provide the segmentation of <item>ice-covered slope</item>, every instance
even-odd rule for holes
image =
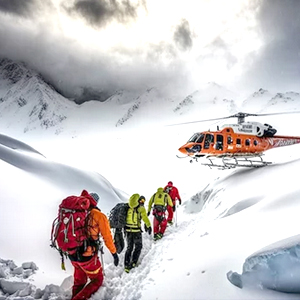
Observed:
[[[284,92],[272,93],[269,91],[261,88],[245,99],[242,104],[242,110],[251,113],[270,113],[287,112],[291,111],[300,110],[300,96],[299,92],[295,91],[296,92],[290,91]]]
[[[41,76],[34,71],[27,68],[24,64],[11,61],[3,58],[0,62],[0,118],[2,133],[5,129],[14,130],[21,132],[26,132],[41,128],[44,129],[53,129],[55,133],[59,133],[63,128],[63,122],[67,117],[67,112],[74,109],[75,105],[59,94],[41,78]]]
[[[222,117],[224,113],[231,114],[235,113],[238,109],[238,105],[236,101],[239,102],[238,95],[215,83],[211,82],[205,86],[200,89],[195,91],[186,97],[178,103],[174,109],[174,112],[179,115],[192,115],[199,118],[199,120],[203,119],[207,119],[209,117]]]

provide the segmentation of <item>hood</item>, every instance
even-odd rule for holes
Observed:
[[[157,189],[157,192],[162,193],[164,192],[164,189],[161,187]]]
[[[87,198],[88,200],[89,198],[90,204],[92,207],[96,207],[97,205],[97,203],[91,195],[85,190],[83,190],[81,194],[81,196],[83,196]]]
[[[140,196],[139,194],[134,194],[130,197],[129,202],[129,206],[132,208],[134,208],[138,206],[139,205],[139,201],[138,203]]]

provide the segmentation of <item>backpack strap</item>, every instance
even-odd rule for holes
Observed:
[[[155,192],[153,195],[153,204],[155,199],[156,194]]]

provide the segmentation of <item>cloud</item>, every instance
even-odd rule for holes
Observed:
[[[142,4],[138,3],[135,5],[128,0],[120,2],[115,0],[111,1],[95,0],[78,0],[80,1],[75,1],[71,7],[67,7],[63,4],[67,13],[71,15],[75,14],[80,16],[90,25],[94,27],[101,27],[106,25],[106,24],[115,20],[121,23],[125,23],[129,20],[134,20],[137,16],[137,8]]]
[[[264,42],[260,52],[252,54],[248,62],[248,70],[244,79],[244,85],[249,81],[254,83],[258,87],[263,87],[273,89],[295,89],[299,92],[300,72],[300,2],[296,0],[280,1],[282,0],[265,0],[261,2],[257,16],[257,21],[260,29],[261,37]]]
[[[159,3],[154,1],[138,0],[125,1],[117,0],[110,1],[90,0],[47,0],[43,1],[33,0],[0,0],[0,57],[21,61],[42,74],[42,76],[64,95],[71,98],[79,98],[83,95],[96,95],[98,90],[103,97],[119,89],[132,89],[141,90],[154,86],[158,88],[173,87],[174,92],[189,93],[198,88],[200,84],[210,81],[214,81],[229,88],[234,87],[262,87],[267,89],[270,83],[279,81],[282,85],[299,82],[299,18],[299,1],[293,1],[245,0],[228,2],[197,0],[187,0],[184,6],[174,0],[165,0]]]
[[[31,9],[34,5],[35,4],[35,0],[28,0],[24,1],[22,0],[8,0],[10,1],[4,0],[0,0],[0,11],[7,13],[13,14],[21,16],[26,16],[29,14],[31,14]]]
[[[192,35],[190,28],[189,23],[186,19],[182,19],[180,23],[177,27],[174,33],[174,40],[176,44],[181,50],[185,51],[192,48],[193,44]]]
[[[229,45],[225,42],[221,36],[219,36],[214,40],[213,40],[211,44],[208,46],[210,54],[210,56],[214,59],[215,59],[221,56],[223,59],[225,56],[225,60],[227,68],[229,71],[238,61],[237,57],[233,55],[232,51],[230,50]]]
[[[12,15],[17,17],[26,18],[34,18],[38,17],[41,12],[43,12],[43,7],[47,9],[49,9],[53,5],[51,1],[52,0],[43,0],[42,2],[37,0],[25,0],[27,1],[19,0],[0,0],[0,13],[3,12],[1,13]]]

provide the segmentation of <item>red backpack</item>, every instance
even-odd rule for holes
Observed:
[[[51,246],[55,248],[59,251],[61,255],[66,254],[64,255],[72,254],[76,253],[78,247],[82,246],[89,236],[88,231],[88,217],[89,213],[90,201],[87,197],[81,196],[70,196],[65,198],[59,206],[58,214],[57,218],[53,221],[51,235]]]

